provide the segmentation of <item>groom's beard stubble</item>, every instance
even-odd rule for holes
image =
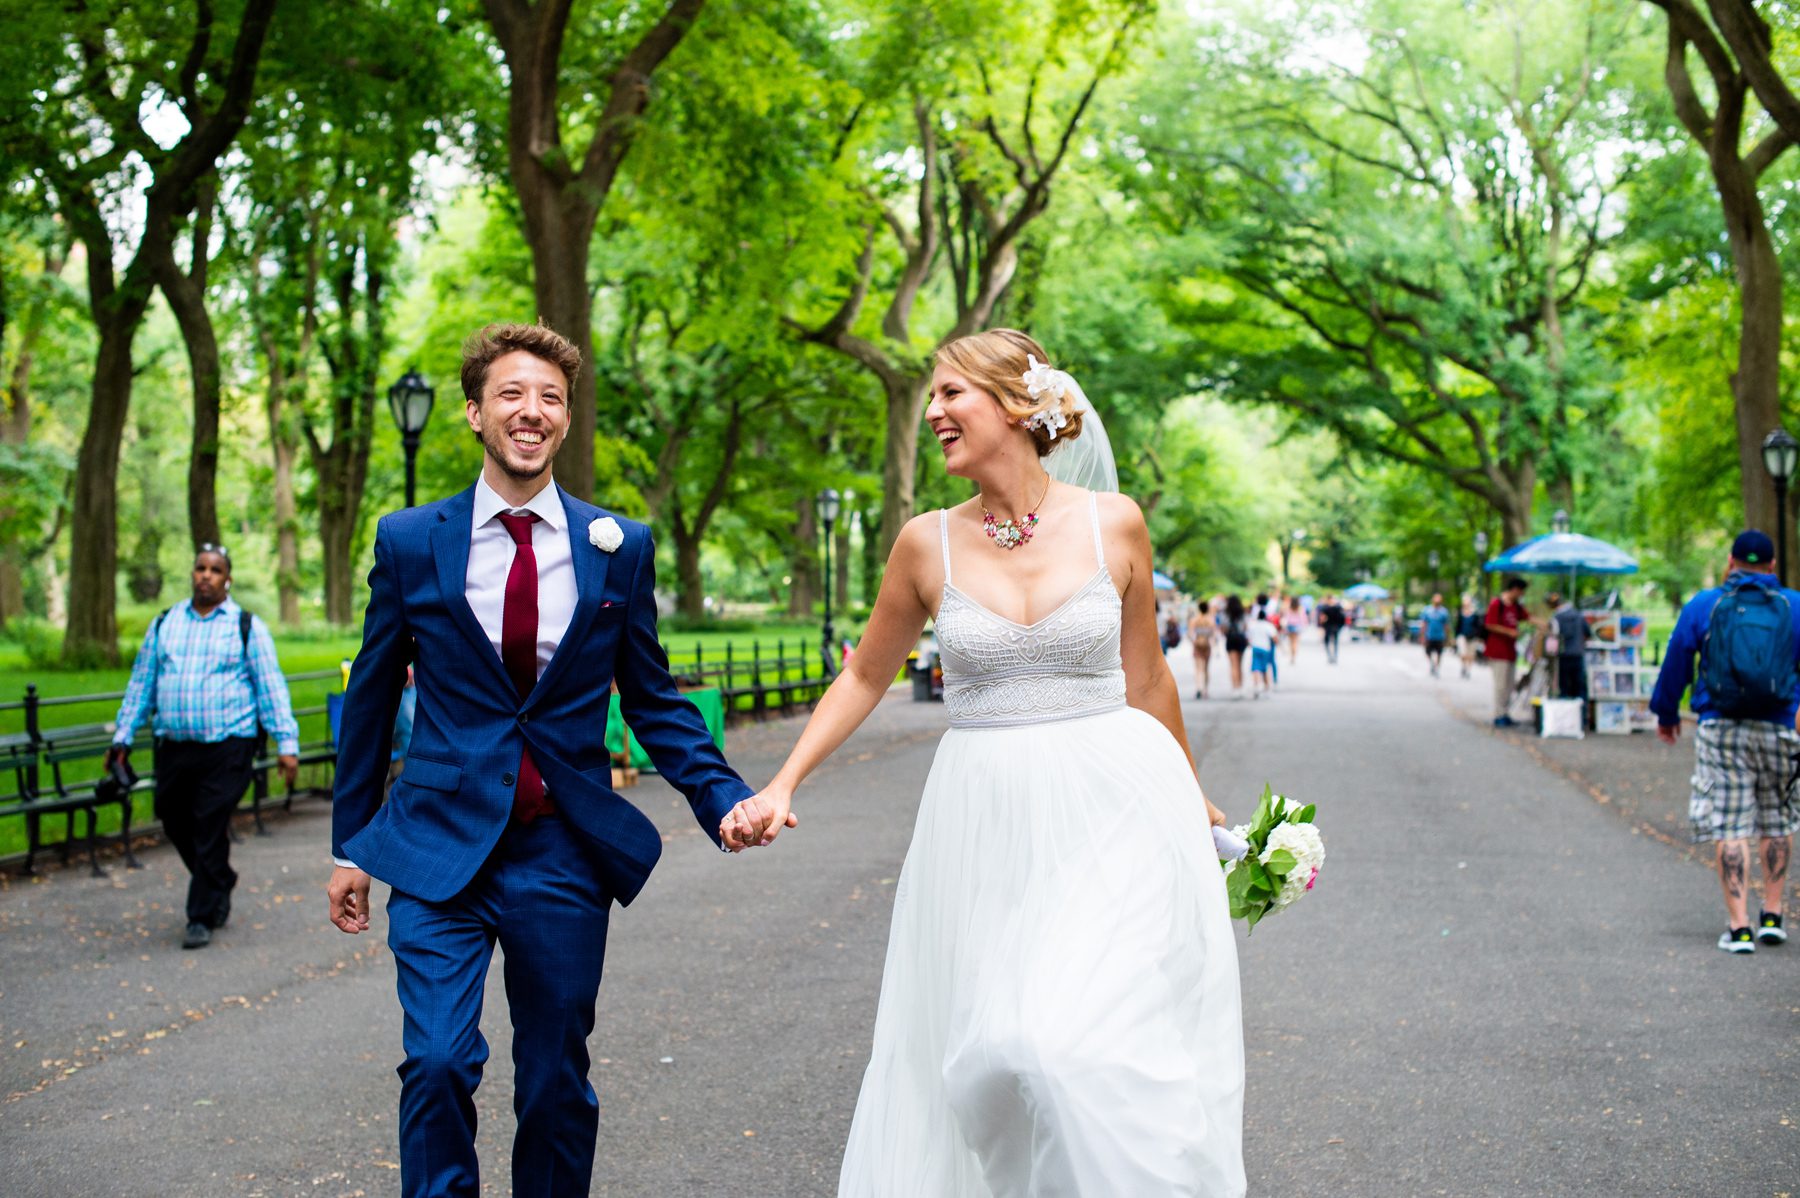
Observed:
[[[519,482],[535,481],[552,468],[555,453],[546,454],[540,462],[518,463],[509,460],[508,453],[512,442],[507,430],[503,427],[497,430],[484,430],[481,439],[487,457],[494,461],[507,476]],[[551,432],[543,430],[547,441],[551,436]]]

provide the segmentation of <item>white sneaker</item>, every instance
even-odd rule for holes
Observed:
[[[1747,927],[1729,929],[1720,936],[1716,946],[1723,951],[1740,954],[1750,954],[1756,952],[1756,942],[1751,929]]]

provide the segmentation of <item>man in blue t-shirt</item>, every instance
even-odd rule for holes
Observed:
[[[1430,603],[1421,613],[1420,635],[1428,657],[1431,677],[1439,676],[1441,661],[1448,637],[1450,620],[1450,614],[1443,604],[1441,593],[1434,593]]]
[[[1692,683],[1691,708],[1697,720],[1696,763],[1689,814],[1697,843],[1716,842],[1716,860],[1728,914],[1728,927],[1717,946],[1733,953],[1753,953],[1758,943],[1770,945],[1786,942],[1782,921],[1783,894],[1793,835],[1800,818],[1795,799],[1796,772],[1800,770],[1800,736],[1794,728],[1800,694],[1754,718],[1727,716],[1709,695],[1705,679],[1710,632],[1721,599],[1736,588],[1755,587],[1779,592],[1788,605],[1796,662],[1800,664],[1800,592],[1780,587],[1773,572],[1775,548],[1767,534],[1749,529],[1734,540],[1724,586],[1701,591],[1684,606],[1671,637],[1650,705],[1658,719],[1658,737],[1671,746],[1680,738],[1680,698]],[[1747,909],[1752,837],[1758,837],[1763,878],[1762,907],[1756,929],[1751,927]],[[1694,671],[1697,654],[1702,664],[1698,677]]]

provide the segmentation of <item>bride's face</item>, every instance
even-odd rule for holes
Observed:
[[[977,464],[1012,452],[1033,452],[1029,433],[1015,423],[994,397],[951,368],[941,364],[934,370],[926,419],[944,454],[947,473],[968,478]]]

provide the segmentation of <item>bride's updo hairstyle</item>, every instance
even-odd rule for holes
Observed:
[[[1033,359],[1041,366],[1050,364],[1047,353],[1035,339],[1020,331],[1002,328],[984,331],[949,342],[936,352],[935,361],[957,372],[993,397],[1015,423],[1024,424],[1054,408],[1061,415],[1061,427],[1053,438],[1041,419],[1028,427],[1040,459],[1062,441],[1079,437],[1083,420],[1072,391],[1057,397],[1032,398],[1024,379]]]

